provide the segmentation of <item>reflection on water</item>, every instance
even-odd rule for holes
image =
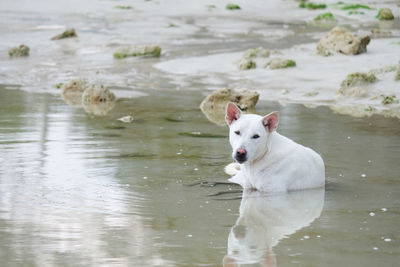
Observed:
[[[242,203],[229,195],[208,196],[220,191],[234,192],[237,188],[225,185],[187,187],[182,184],[205,180],[218,181],[228,178],[222,168],[231,161],[227,127],[220,127],[208,121],[198,107],[204,95],[194,92],[158,91],[137,99],[119,99],[107,116],[95,117],[87,114],[80,108],[69,106],[57,95],[28,93],[0,88],[0,262],[5,266],[222,266],[222,260],[227,253],[226,259],[276,264],[280,266],[296,265],[307,266],[374,266],[379,265],[396,266],[398,259],[398,226],[400,222],[400,185],[399,176],[400,128],[398,121],[379,117],[356,119],[335,115],[325,108],[309,109],[296,105],[281,107],[274,103],[260,102],[257,107],[257,113],[266,114],[272,110],[280,110],[280,132],[292,139],[316,150],[325,159],[328,184],[322,213],[323,193],[315,192],[315,199],[311,201],[313,190],[279,196],[263,196],[245,195]],[[131,123],[124,123],[117,120],[130,113],[136,119]],[[262,249],[253,249],[253,244]]]
[[[272,249],[278,244],[280,240],[311,224],[317,218],[321,215],[324,202],[324,197],[325,189],[318,189],[314,190],[308,190],[284,194],[268,195],[255,191],[245,191],[240,206],[240,214],[235,224],[231,229],[228,239],[228,252],[224,259],[224,266],[238,266],[252,264],[252,266],[277,266],[276,256]]]

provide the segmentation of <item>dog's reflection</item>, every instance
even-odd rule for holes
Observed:
[[[231,229],[228,239],[228,251],[223,260],[223,267],[250,266],[276,266],[276,256],[271,249],[278,244],[280,240],[311,224],[314,220],[320,216],[324,203],[324,196],[325,190],[323,189],[316,189],[292,192],[287,194],[267,195],[257,191],[245,191],[240,205],[240,215],[235,224]]]

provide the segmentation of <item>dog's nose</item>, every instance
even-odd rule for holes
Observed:
[[[237,155],[239,156],[243,156],[247,154],[245,153],[247,153],[245,149],[241,148],[240,147],[237,151]]]
[[[246,161],[247,153],[248,152],[244,149],[243,148],[239,148],[239,150],[238,148],[236,152],[235,159],[240,163],[242,163]]]

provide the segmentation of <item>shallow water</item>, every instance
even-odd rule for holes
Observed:
[[[399,258],[400,190],[399,166],[400,128],[398,121],[381,117],[358,119],[334,114],[327,108],[308,109],[299,105],[280,106],[276,103],[259,102],[257,113],[264,114],[272,110],[279,110],[281,114],[279,132],[318,151],[325,160],[328,184],[326,190],[315,190],[272,196],[250,194],[241,199],[238,187],[226,185],[204,186],[187,184],[199,181],[220,181],[227,178],[222,168],[231,161],[226,127],[217,126],[208,121],[198,107],[204,96],[197,92],[185,92],[168,89],[150,92],[149,96],[133,99],[120,99],[113,110],[105,117],[94,117],[77,108],[66,105],[58,95],[29,93],[0,88],[0,260],[4,266],[221,266],[223,261],[245,263],[266,266],[275,264],[279,266],[397,266]],[[133,115],[135,119],[130,125],[116,120],[123,115]],[[200,138],[190,132],[207,133],[210,137]],[[226,194],[209,196],[219,192]]]
[[[321,27],[309,23],[319,11],[299,10],[297,1],[240,1],[241,12],[225,11],[226,1],[127,1],[30,1],[0,1],[0,153],[0,266],[220,266],[238,263],[249,266],[397,266],[400,259],[399,239],[400,209],[400,121],[377,116],[359,119],[334,114],[327,108],[308,109],[300,105],[281,106],[275,102],[260,101],[257,105],[257,113],[266,114],[272,110],[280,110],[279,132],[319,152],[326,162],[327,188],[277,195],[242,194],[237,186],[212,183],[227,179],[222,167],[231,162],[227,128],[211,124],[200,111],[199,104],[210,91],[228,86],[259,91],[262,99],[285,100],[282,89],[299,96],[317,87],[324,103],[331,104],[332,98],[322,98],[325,92],[333,95],[346,73],[369,69],[376,58],[397,62],[396,48],[400,34],[397,9],[392,8],[397,19],[392,22],[378,22],[372,9],[364,16],[349,16],[343,11],[330,7],[340,25],[346,25],[355,32],[369,31],[373,28],[392,31],[392,38],[373,39],[367,55],[354,57],[332,67],[332,59],[321,68],[313,62],[315,43],[333,26]],[[80,76],[91,82],[108,86],[119,97],[115,106],[106,117],[95,117],[64,103],[55,85]],[[291,81],[290,76],[254,70],[253,74],[236,70],[231,54],[240,56],[247,49],[260,46],[270,49],[289,49],[299,64],[300,73]],[[116,61],[112,55],[117,46],[127,44],[161,45],[163,51],[161,58],[131,58]],[[9,59],[7,50],[23,42],[31,48],[29,57]],[[67,27],[76,27],[78,38],[49,41]],[[312,83],[318,71],[331,74],[320,84]],[[131,114],[135,121],[125,124],[116,119]],[[383,3],[363,1],[367,4],[395,6],[395,0]],[[132,5],[132,10],[117,10],[116,5]],[[382,90],[395,90],[395,86],[381,85]],[[395,49],[382,49],[381,42]],[[302,57],[311,60],[302,64]],[[302,103],[317,103],[312,99]],[[326,0],[330,5],[337,1]]]

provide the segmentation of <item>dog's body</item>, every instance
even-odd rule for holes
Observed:
[[[226,167],[226,172],[234,176],[229,180],[239,184],[244,188],[254,189],[267,192],[281,192],[311,188],[321,187],[325,185],[325,172],[324,163],[321,157],[316,152],[309,148],[303,146],[281,135],[275,131],[278,124],[278,112],[273,112],[264,117],[253,114],[249,114],[243,115],[236,105],[229,103],[227,109],[226,119],[230,129],[229,139],[233,150],[233,158],[239,163],[232,163]]]

